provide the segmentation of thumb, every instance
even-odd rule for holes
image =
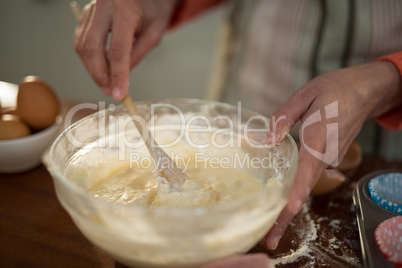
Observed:
[[[289,132],[290,130],[308,110],[315,97],[310,90],[306,90],[310,87],[307,86],[300,89],[293,94],[271,117],[269,124],[269,129],[266,138],[265,143],[271,146],[275,146],[281,142]]]

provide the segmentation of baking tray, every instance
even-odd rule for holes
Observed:
[[[357,221],[358,223],[362,253],[364,267],[369,268],[393,268],[397,267],[394,265],[385,258],[380,251],[375,240],[374,233],[378,225],[385,220],[392,217],[401,215],[386,210],[381,207],[372,201],[370,195],[368,188],[368,184],[371,179],[379,175],[389,173],[402,173],[402,170],[389,169],[387,170],[380,170],[369,174],[360,179],[355,188],[353,194],[353,201],[356,208]]]

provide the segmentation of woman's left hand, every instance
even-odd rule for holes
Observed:
[[[299,133],[301,145],[299,155],[298,169],[288,203],[281,213],[275,225],[266,236],[266,244],[268,248],[275,249],[289,223],[299,211],[324,169],[330,166],[337,166],[345,154],[350,145],[357,135],[366,119],[375,117],[397,106],[402,104],[402,81],[398,70],[391,62],[381,61],[338,70],[318,76],[293,94],[288,101],[277,110],[273,115],[270,122],[270,130],[266,140],[267,144],[275,145],[283,139],[296,122],[300,120],[302,124]]]

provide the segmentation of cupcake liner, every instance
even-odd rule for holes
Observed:
[[[402,215],[402,173],[386,173],[378,176],[369,181],[368,187],[370,194],[372,200],[377,204],[383,208],[389,211]]]
[[[375,239],[379,248],[381,252],[387,259],[398,267],[402,267],[402,216],[397,216],[388,219],[384,221],[379,225],[377,227],[375,231]]]

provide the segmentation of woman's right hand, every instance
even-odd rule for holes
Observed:
[[[122,100],[126,95],[128,88],[129,72],[151,49],[159,43],[170,21],[173,12],[177,4],[178,0],[94,0],[85,6],[78,26],[75,35],[74,46],[84,65],[94,80],[102,89],[105,94],[112,95],[115,100]],[[108,33],[111,32],[110,48],[107,48]]]

